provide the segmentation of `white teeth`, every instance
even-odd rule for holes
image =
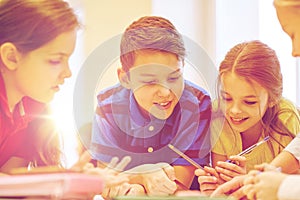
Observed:
[[[243,118],[232,118],[233,121],[239,122],[243,120]]]
[[[160,106],[165,106],[169,103],[167,102],[163,103],[159,103]]]

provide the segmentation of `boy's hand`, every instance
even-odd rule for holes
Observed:
[[[166,166],[161,166],[161,168],[151,173],[147,173],[143,175],[144,185],[148,195],[167,195],[174,194],[177,188],[177,184],[174,182],[175,178],[175,175],[174,168],[169,165],[168,166],[164,165]]]
[[[136,196],[145,195],[145,192],[144,187],[138,184],[134,184],[125,183],[111,187],[105,187],[101,195],[104,198],[112,198],[118,196]]]
[[[235,156],[230,156],[230,158],[231,162],[225,162],[221,161],[217,162],[217,167],[216,165],[215,169],[219,174],[219,175],[223,180],[228,181],[237,176],[243,175],[246,174],[246,158],[243,156],[233,155]]]
[[[176,191],[177,187],[176,183],[174,182],[175,178],[175,174],[174,169],[173,167],[166,163],[158,163],[156,164],[146,164],[138,166],[132,169],[127,171],[127,173],[132,173],[130,180],[131,183],[137,183],[142,185],[145,189],[147,194],[150,195],[167,195],[172,194]]]
[[[198,176],[198,181],[200,186],[199,190],[204,194],[208,195],[212,193],[218,186],[224,182],[219,176],[216,170],[213,168],[205,166],[204,169],[205,170],[199,169],[195,170],[195,175]]]

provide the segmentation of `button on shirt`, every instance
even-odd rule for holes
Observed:
[[[190,82],[185,81],[185,87],[182,95],[171,116],[165,120],[158,119],[151,115],[149,119],[145,118],[140,111],[137,103],[131,91],[118,84],[99,93],[97,110],[94,119],[92,131],[92,139],[90,149],[94,158],[104,162],[109,162],[112,157],[116,156],[120,158],[127,155],[131,156],[132,160],[128,168],[138,165],[148,163],[167,162],[173,165],[191,165],[168,148],[168,144],[172,144],[189,156],[199,164],[208,164],[209,160],[210,142],[209,126],[211,115],[211,103],[210,98],[206,91]]]

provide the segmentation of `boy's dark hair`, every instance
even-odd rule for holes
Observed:
[[[180,34],[176,29],[174,25],[168,20],[162,17],[154,16],[145,16],[135,21],[127,28],[123,34],[121,41],[120,50],[121,51],[120,58],[123,70],[127,73],[135,61],[136,56],[138,52],[143,51],[164,52],[171,53],[176,55],[178,59],[183,61],[185,56],[185,49],[184,44],[182,38]]]

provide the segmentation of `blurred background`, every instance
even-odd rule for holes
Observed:
[[[170,20],[175,26],[179,32],[192,40],[205,50],[215,66],[215,71],[229,49],[238,43],[250,40],[260,40],[268,45],[275,50],[279,58],[282,68],[284,87],[283,95],[295,103],[300,107],[300,90],[298,80],[300,75],[297,70],[297,59],[292,57],[291,53],[292,49],[290,38],[282,30],[276,15],[275,9],[273,5],[273,0],[159,0],[72,0],[68,0],[78,15],[83,25],[82,29],[78,33],[78,37],[76,49],[70,60],[70,64],[73,76],[66,81],[52,103],[53,110],[55,119],[64,142],[63,144],[66,155],[66,167],[71,166],[78,158],[78,137],[77,132],[78,126],[75,126],[73,114],[73,95],[74,87],[78,73],[87,58],[99,45],[117,35],[121,34],[129,24],[141,17],[147,15],[156,15],[164,17]],[[117,77],[116,68],[120,66],[118,60],[112,63],[110,68],[105,71],[105,76],[102,77],[95,91],[95,101],[98,90],[117,83]],[[192,79],[197,82],[197,78],[191,76],[195,73],[191,72],[184,75],[188,78]],[[88,81],[85,81],[79,84],[93,84]],[[85,123],[92,122],[92,113],[90,113],[91,119]]]

